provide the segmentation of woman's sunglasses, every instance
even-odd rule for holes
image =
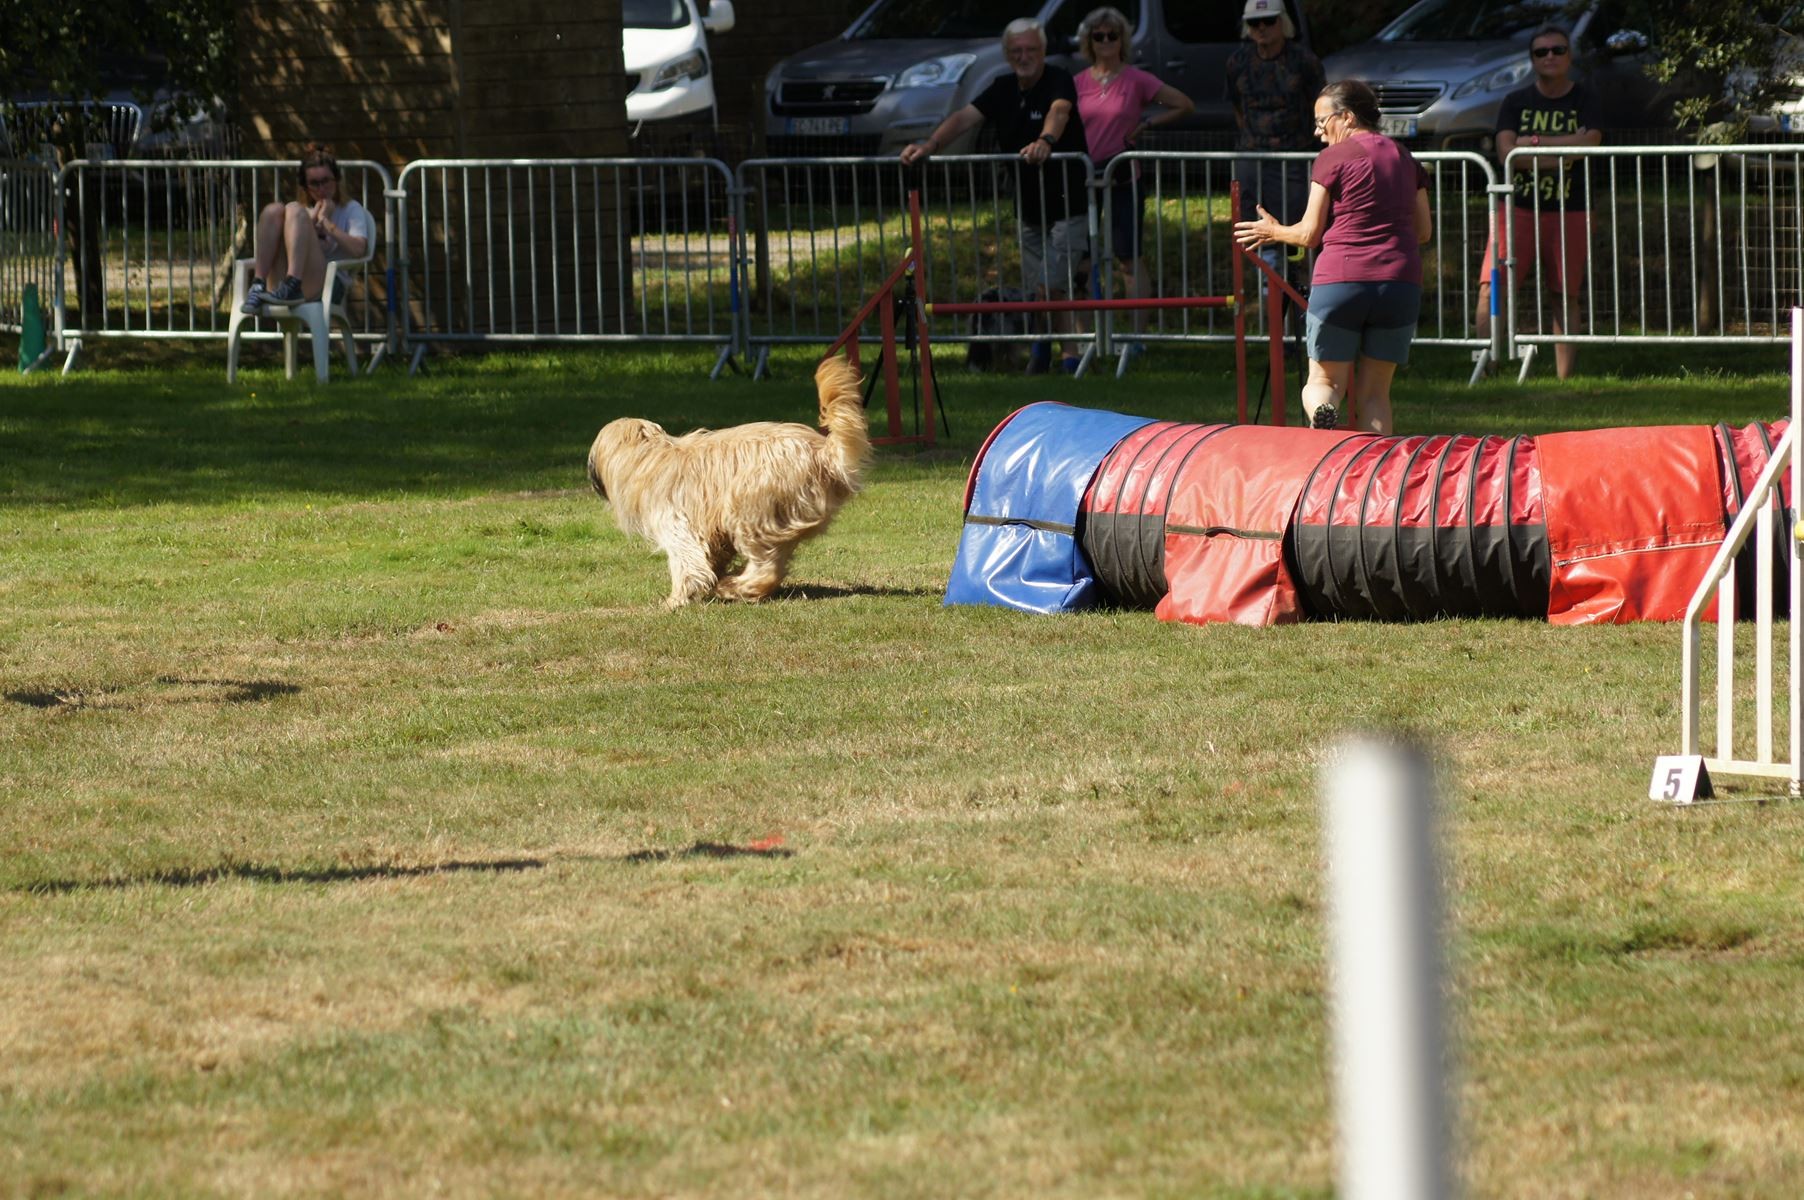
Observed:
[[[1251,28],[1265,28],[1273,26],[1278,23],[1278,18],[1274,16],[1269,16],[1265,17],[1251,18],[1246,20],[1246,24]]]
[[[1565,46],[1543,46],[1534,48],[1531,52],[1534,58],[1542,58],[1552,56],[1566,56],[1569,52],[1569,48]]]
[[[1112,43],[1120,40],[1120,33],[1110,30],[1099,30],[1090,35],[1091,42]]]

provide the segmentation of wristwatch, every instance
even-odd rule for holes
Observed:
[[[1049,147],[1054,145],[1056,140],[1052,135],[1043,132],[1039,136],[1037,140],[1045,142]]]

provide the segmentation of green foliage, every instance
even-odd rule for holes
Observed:
[[[1749,116],[1770,110],[1774,101],[1785,96],[1791,76],[1803,68],[1786,23],[1797,18],[1795,0],[1752,0],[1727,6],[1712,0],[1636,0],[1630,12],[1645,17],[1647,31],[1657,56],[1648,72],[1664,83],[1681,77],[1706,81],[1703,93],[1680,101],[1674,112],[1682,128],[1707,128],[1707,139],[1735,141],[1746,133]]]
[[[77,100],[97,99],[114,81],[108,77],[124,63],[153,62],[157,76],[133,82],[142,101],[160,86],[171,92],[175,104],[157,115],[168,122],[191,116],[213,102],[235,103],[234,6],[231,0],[61,0],[51,3],[11,3],[0,43],[0,102],[28,91],[48,91],[51,95]]]

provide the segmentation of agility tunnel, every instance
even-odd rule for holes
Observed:
[[[972,468],[965,492],[963,532],[944,602],[999,605],[1048,614],[1101,603],[1151,609],[1163,620],[1269,625],[1308,619],[1422,620],[1459,616],[1542,617],[1559,624],[1681,619],[1694,590],[1786,425],[1637,427],[1507,438],[1446,435],[1403,437],[1245,425],[1185,424],[1040,402],[1017,411],[990,433]],[[1737,560],[1739,616],[1753,615],[1755,546],[1748,545]],[[1776,572],[1774,609],[1789,612],[1786,572]],[[1775,537],[1783,555],[1791,521]]]

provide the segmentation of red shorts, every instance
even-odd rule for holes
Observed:
[[[1498,229],[1507,221],[1513,222],[1511,249],[1514,255],[1514,278],[1519,287],[1528,277],[1531,269],[1538,261],[1548,287],[1553,293],[1577,297],[1581,292],[1588,255],[1589,235],[1587,212],[1544,209],[1537,214],[1532,208],[1518,208],[1504,200],[1498,207]],[[1485,274],[1481,284],[1489,284],[1493,263],[1501,272],[1503,265],[1493,237],[1487,244],[1483,258]]]

